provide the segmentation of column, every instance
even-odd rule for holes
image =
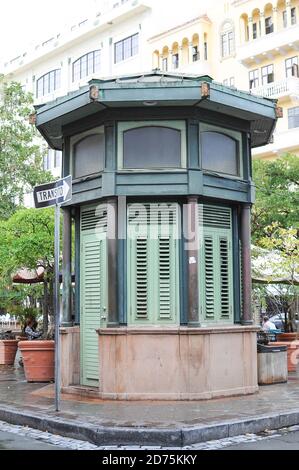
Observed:
[[[253,19],[254,18],[250,17],[248,19],[248,40],[249,42],[253,40]],[[245,39],[246,37],[246,31],[245,33]]]
[[[286,5],[286,9],[287,23],[287,27],[290,27],[291,25],[291,2],[287,2]]]
[[[199,37],[199,48],[200,60],[202,61],[206,60],[205,57],[205,41],[204,34],[201,34]]]
[[[265,18],[264,13],[260,13],[261,30],[261,37],[265,36]]]
[[[172,58],[173,51],[171,50],[169,50],[168,57],[168,70],[172,70],[174,69],[173,64],[173,56]]]
[[[107,326],[111,327],[119,325],[118,304],[118,271],[117,267],[118,249],[118,238],[117,215],[117,197],[112,197],[107,200],[107,239],[108,261],[108,301],[107,322]]]
[[[179,69],[183,67],[184,63],[183,65],[183,48],[184,47],[180,46],[178,48],[178,62],[179,60],[178,67]]]
[[[62,271],[62,280],[63,284],[62,297],[62,326],[72,326],[72,265],[71,267],[72,258],[71,254],[72,248],[72,225],[71,208],[67,207],[62,209],[63,211],[63,248]]]
[[[189,42],[188,47],[188,61],[189,65],[193,63],[193,43],[191,42]]]
[[[273,24],[273,31],[276,32],[278,31],[278,11],[277,7],[273,7],[273,14],[272,18]]]
[[[185,244],[188,245],[184,247],[187,252],[187,261],[188,265],[187,269],[188,275],[188,307],[187,318],[189,326],[200,326],[199,317],[199,300],[198,277],[199,246],[198,235],[199,228],[198,217],[198,196],[189,196],[187,204],[184,211],[185,225]]]
[[[241,234],[242,260],[242,282],[243,311],[241,321],[242,325],[251,325],[253,322],[252,318],[251,305],[252,286],[251,265],[251,225],[250,221],[251,217],[251,207],[248,203],[242,207],[241,212]]]

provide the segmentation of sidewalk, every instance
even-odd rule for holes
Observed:
[[[54,406],[54,384],[30,384],[25,381],[22,368],[15,367],[0,366],[0,420],[29,426],[63,435],[87,440],[96,444],[122,445],[158,445],[181,446],[209,440],[272,429],[299,424],[299,373],[290,374],[288,383],[261,387],[258,394],[238,397],[199,401],[181,402],[155,402],[105,401],[97,399],[82,399],[76,396],[62,395],[60,412],[56,414]]]

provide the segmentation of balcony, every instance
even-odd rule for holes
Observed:
[[[196,60],[198,61],[191,62],[191,63],[180,66],[175,71],[180,73],[201,75],[211,75],[211,65],[209,61],[205,60]]]
[[[251,91],[252,94],[260,96],[267,98],[283,98],[288,96],[291,98],[299,98],[299,77],[289,77],[282,80],[272,82],[266,85],[254,88]]]
[[[299,47],[299,24],[294,25],[277,32],[272,33],[256,39],[239,46],[237,53],[237,60],[247,67],[251,67],[266,60],[272,60],[280,56],[284,57],[289,52],[293,52],[298,53]]]
[[[265,146],[257,148],[252,150],[253,157],[260,158],[272,158],[278,155],[288,152],[299,154],[299,128],[286,129],[287,130],[274,133],[273,143],[271,143]]]

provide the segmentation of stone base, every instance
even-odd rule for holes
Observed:
[[[256,336],[257,328],[250,326],[232,326],[228,327],[204,328],[173,327],[169,328],[154,327],[150,328],[110,328],[98,330],[99,338],[100,370],[100,395],[102,399],[129,400],[196,400],[238,395],[252,394],[258,391],[257,376],[257,357]]]
[[[60,328],[61,354],[61,387],[67,387],[70,385],[76,385],[80,384],[80,329],[79,325],[74,327],[64,327]]]

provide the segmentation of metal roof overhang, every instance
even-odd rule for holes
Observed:
[[[154,103],[156,107],[193,107],[211,110],[225,115],[244,120],[250,122],[252,147],[257,147],[268,143],[272,135],[276,122],[275,101],[253,96],[248,93],[242,92],[214,83],[209,83],[210,91],[209,96],[205,97],[202,96],[201,86],[204,80],[189,79],[161,82],[149,82],[145,84],[141,82],[98,81],[93,79],[88,86],[82,88],[76,92],[37,108],[36,126],[51,147],[61,151],[63,140],[62,127],[100,112],[106,109],[129,108],[139,107],[146,108],[148,103]],[[92,100],[90,96],[90,86],[98,86],[98,96]],[[208,82],[211,77],[204,77]]]

